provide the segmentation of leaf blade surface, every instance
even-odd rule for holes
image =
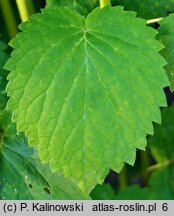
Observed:
[[[10,99],[8,105],[9,109],[13,110],[13,121],[17,122],[18,131],[24,131],[31,145],[37,145],[42,162],[50,162],[53,171],[61,169],[65,175],[72,179],[85,191],[89,193],[96,184],[102,182],[110,168],[119,172],[125,162],[134,164],[136,148],[144,149],[146,145],[146,134],[153,134],[152,121],[160,123],[160,115],[159,106],[166,106],[166,100],[162,88],[169,83],[162,67],[166,63],[158,52],[163,47],[155,38],[156,32],[150,28],[145,26],[145,20],[135,18],[135,12],[124,12],[121,7],[113,7],[108,6],[102,10],[98,8],[89,15],[87,19],[68,9],[59,8],[43,10],[42,14],[34,15],[30,21],[19,26],[22,31],[11,43],[15,50],[11,58],[6,65],[6,69],[11,71],[7,88]]]
[[[174,53],[172,48],[174,43],[174,38],[173,40],[174,35],[174,31],[173,29],[174,25],[173,24],[174,18],[174,14],[170,14],[169,16],[164,18],[164,19],[159,22],[160,26],[158,29],[159,33],[157,36],[157,37],[165,46],[165,48],[161,51],[161,55],[166,59],[167,63],[167,64],[165,67],[165,69],[167,73],[170,83],[170,89],[173,93],[174,89],[174,63],[173,59]]]

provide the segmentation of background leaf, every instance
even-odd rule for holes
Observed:
[[[157,37],[165,46],[165,48],[161,51],[162,57],[163,55],[167,62],[167,64],[165,67],[167,74],[169,78],[170,83],[170,87],[171,91],[174,91],[174,54],[173,45],[174,47],[174,14],[172,14],[170,15],[159,22],[160,26],[158,29],[159,33]]]
[[[114,190],[110,184],[105,184],[105,183],[101,185],[97,185],[94,189],[90,194],[90,196],[91,196],[93,200],[115,200],[116,198],[116,194]]]
[[[174,196],[174,166],[170,166],[172,167],[164,167],[160,169],[153,172],[147,186],[143,187],[141,187],[137,185],[128,186],[123,189],[122,189],[117,192],[112,188],[110,184],[97,185],[90,195],[91,196],[93,200],[173,200]]]
[[[98,6],[99,1],[97,0],[47,0],[46,3],[47,1],[46,7],[49,8],[53,7],[58,6],[68,7],[78,12],[82,15],[87,16],[94,8]]]
[[[154,136],[150,138],[149,143],[149,145],[153,154],[153,155],[157,162],[164,162],[164,163],[171,160],[174,160],[174,120],[173,122],[174,116],[174,105],[171,106],[171,107],[162,110],[162,124],[161,126],[157,125],[155,125],[155,132]]]
[[[3,110],[5,108],[7,101],[6,92],[5,94],[5,89],[7,82],[6,78],[8,73],[7,71],[3,69],[3,67],[5,63],[7,60],[8,56],[6,52],[5,53],[6,45],[0,41],[0,110]]]
[[[173,166],[163,167],[158,170],[154,171],[149,182],[149,185],[152,190],[156,192],[156,194],[157,194],[155,199],[162,200],[173,200],[174,198],[174,166],[172,165]]]
[[[146,188],[140,188],[138,185],[128,186],[125,188],[116,193],[116,191],[108,184],[105,184],[101,185],[97,185],[97,186],[90,194],[93,200],[148,200],[157,199],[157,195],[154,191],[152,192],[149,188],[145,187]]]
[[[115,5],[119,5],[124,6],[125,10],[129,10],[136,11],[138,16],[143,18],[148,19],[156,18],[166,16],[168,15],[168,13],[174,12],[174,0],[112,0],[112,4]]]
[[[11,98],[8,103],[8,108],[13,111],[13,121],[17,122],[18,131],[24,131],[31,146],[37,145],[42,162],[50,162],[52,170],[62,169],[63,173],[77,183],[82,190],[89,193],[97,183],[102,183],[110,168],[118,172],[122,169],[124,162],[133,165],[136,157],[136,148],[144,149],[146,145],[146,134],[153,134],[153,128],[152,121],[160,123],[160,113],[159,106],[167,106],[163,87],[169,84],[163,68],[165,62],[158,52],[163,46],[155,39],[156,31],[146,26],[146,21],[135,18],[135,12],[124,12],[122,7],[112,7],[108,6],[103,9],[96,8],[86,19],[78,14],[68,9],[59,8],[43,10],[42,14],[34,15],[30,21],[19,26],[22,32],[10,43],[15,50],[6,65],[6,69],[12,71],[8,77],[8,94]]]
[[[58,171],[54,173],[51,172],[48,165],[42,165],[38,157],[37,152],[27,146],[26,142],[21,134],[15,135],[15,126],[10,123],[9,113],[4,112],[3,119],[1,116],[0,123],[0,130],[3,131],[3,134],[1,133],[2,138],[0,144],[0,199],[21,199],[25,200],[32,199],[38,200],[63,199],[71,200],[72,199],[90,199],[87,195],[83,194],[78,187],[69,180],[64,177],[62,173]],[[5,121],[7,126],[5,129]]]
[[[149,143],[152,153],[153,156],[158,163],[156,166],[157,170],[154,172],[150,181],[150,185],[152,185],[155,190],[158,191],[158,199],[173,199],[174,197],[174,143],[174,120],[173,122],[174,116],[174,104],[170,107],[162,110],[162,124],[160,128],[159,125],[155,125],[155,132],[154,136],[150,138]]]
[[[117,200],[150,200],[157,199],[157,196],[155,192],[154,191],[152,192],[149,188],[145,187],[146,188],[140,188],[139,186],[135,185],[133,186],[131,186],[124,189],[120,191],[116,197]]]

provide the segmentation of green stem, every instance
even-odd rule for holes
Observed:
[[[16,2],[18,9],[21,20],[23,22],[27,21],[29,18],[29,14],[27,8],[26,0],[16,0]]]
[[[17,25],[13,11],[11,6],[9,0],[0,0],[0,6],[4,19],[7,29],[8,33],[10,38],[12,38],[17,34],[18,30]]]
[[[120,173],[119,172],[118,178],[120,189],[122,189],[126,187],[127,185],[127,170],[125,165],[123,169]]]
[[[135,181],[133,180],[138,178],[137,177],[144,175],[146,175],[150,176],[150,173],[154,171],[168,166],[172,164],[174,164],[174,160],[167,160],[162,162],[161,162],[154,165],[149,166],[147,169],[143,170],[141,170],[134,175],[131,179],[131,181]]]
[[[35,13],[35,9],[33,4],[33,0],[26,0],[26,3],[28,10],[29,15],[31,15]]]
[[[100,8],[102,8],[108,5],[109,3],[110,5],[110,0],[100,0]]]
[[[150,24],[158,22],[164,18],[162,17],[158,18],[156,18],[147,20],[147,24]]]
[[[155,170],[160,169],[169,165],[173,164],[174,162],[174,161],[170,160],[167,160],[156,164],[149,167],[144,171],[149,172],[151,172]]]

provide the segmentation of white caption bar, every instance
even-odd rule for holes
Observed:
[[[70,216],[72,215],[81,216],[93,215],[100,216],[112,215],[127,216],[147,215],[152,216],[170,216],[174,215],[174,201],[169,201],[163,200],[165,201],[151,200],[137,200],[129,201],[131,200],[117,201],[110,200],[105,201],[101,200],[95,201],[83,201],[85,200],[77,201],[37,201],[39,200],[27,201],[26,200],[18,201],[14,200],[10,201],[2,200],[4,201],[0,201],[0,216],[10,215],[29,216],[41,215],[44,216],[48,215],[51,216],[65,215]]]

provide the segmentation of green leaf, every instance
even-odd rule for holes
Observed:
[[[114,190],[110,184],[104,184],[102,185],[97,185],[94,189],[90,194],[91,198],[94,200],[115,200],[116,196],[116,194]]]
[[[117,200],[150,200],[157,199],[157,195],[156,192],[153,191],[153,192],[148,188],[147,187],[141,188],[137,185],[133,185],[135,186],[131,186],[124,189],[120,191],[116,197]]]
[[[165,47],[161,52],[162,56],[166,59],[167,63],[167,64],[165,67],[170,83],[170,87],[171,91],[174,91],[174,52],[173,48],[174,44],[174,14],[172,14],[167,17],[163,19],[159,22],[160,26],[158,29],[159,33],[157,36],[157,37],[165,46]]]
[[[153,191],[158,195],[156,195],[157,197],[153,199],[164,200],[173,200],[174,198],[174,167],[173,165],[171,166],[167,166],[169,167],[162,168],[154,172],[153,173],[149,182],[149,185],[152,191]]]
[[[130,186],[120,191],[116,197],[115,198],[115,199],[120,200],[170,200],[174,198],[174,166],[172,167],[167,167],[153,172],[151,177],[148,183],[148,186],[141,188],[138,185]]]
[[[138,16],[144,18],[149,19],[166,16],[171,12],[174,12],[174,0],[135,0],[112,0],[110,1],[114,4],[112,5],[120,5],[124,6],[125,10],[129,10],[136,11]]]
[[[142,187],[142,188],[137,185],[129,186],[121,190],[116,194],[115,190],[109,185],[105,184],[96,187],[90,194],[93,200],[172,200],[174,197],[174,189],[173,191],[174,186],[173,182],[174,174],[172,174],[174,170],[174,169],[164,168],[153,173],[151,178],[149,182],[149,186],[147,187]]]
[[[166,99],[162,88],[168,85],[168,80],[163,68],[165,61],[158,52],[163,47],[155,38],[157,32],[146,25],[146,21],[136,18],[134,12],[124,12],[122,7],[112,7],[108,6],[103,9],[96,8],[86,19],[75,12],[68,9],[59,8],[42,10],[42,14],[33,15],[30,21],[20,25],[21,32],[10,44],[15,50],[5,67],[12,72],[8,77],[9,82],[7,89],[10,99],[8,103],[8,108],[13,111],[13,121],[17,122],[17,131],[24,131],[29,141],[30,146],[37,146],[41,160],[45,162],[50,161],[52,170],[61,169],[66,176],[72,179],[85,191],[89,193],[97,183],[102,183],[109,170],[112,169],[118,172],[122,169],[124,162],[134,165],[137,149],[144,149],[146,145],[146,134],[153,134],[153,128],[152,121],[160,123],[161,120],[159,106],[166,106]]]
[[[3,67],[8,57],[8,56],[5,51],[6,47],[6,45],[4,43],[0,42],[0,110],[4,109],[6,105],[7,99],[5,91],[5,87],[7,83],[7,82],[6,78],[8,74],[7,71],[4,70]]]
[[[172,167],[167,167],[153,172],[147,187],[141,187],[137,185],[127,186],[126,188],[122,189],[117,193],[116,192],[110,185],[106,184],[101,185],[97,185],[91,193],[90,196],[91,196],[93,200],[172,200],[174,197],[174,166]]]
[[[15,126],[10,124],[9,123],[9,114],[4,111],[3,119],[0,119],[0,129],[1,133],[0,135],[1,139],[0,144],[0,199],[37,199],[41,200],[48,199],[46,200],[55,199],[89,199],[89,197],[82,193],[78,187],[68,179],[64,177],[62,173],[58,171],[52,174],[48,165],[42,165],[38,158],[37,152],[28,147],[22,135],[15,135]]]
[[[157,169],[157,170],[153,172],[152,176],[149,183],[150,187],[158,193],[158,199],[173,199],[174,197],[174,143],[174,120],[173,122],[174,116],[174,104],[170,107],[162,110],[162,124],[159,128],[159,125],[155,125],[155,132],[154,136],[149,139],[149,145],[151,149],[153,157],[159,163],[155,165]]]
[[[174,160],[174,105],[171,106],[171,107],[162,110],[162,124],[161,126],[157,125],[155,125],[155,132],[154,136],[149,139],[149,145],[151,149],[153,155],[157,162],[166,162],[170,160]]]
[[[107,184],[102,184],[104,185],[97,185],[91,193],[90,196],[91,194],[92,199],[97,200],[148,200],[157,199],[158,196],[156,192],[153,191],[153,193],[148,187],[140,188],[138,185],[128,186],[117,193],[116,192],[111,186]]]
[[[51,8],[57,6],[69,7],[70,8],[78,12],[82,15],[87,16],[94,8],[98,6],[98,2],[100,1],[96,0],[47,0],[46,8]]]

